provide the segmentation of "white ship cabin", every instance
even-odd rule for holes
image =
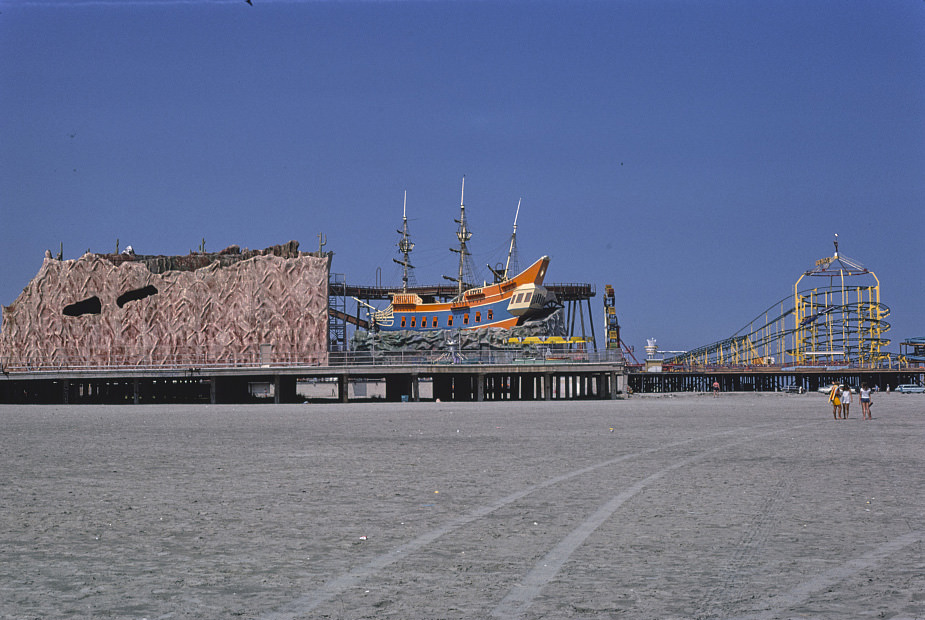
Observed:
[[[517,288],[512,295],[507,308],[509,313],[515,316],[520,316],[527,313],[543,309],[549,295],[547,288],[533,284],[526,284]]]
[[[391,293],[393,309],[399,311],[412,311],[424,302],[418,294],[400,293]]]

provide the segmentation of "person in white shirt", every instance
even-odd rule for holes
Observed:
[[[851,391],[850,387],[846,384],[841,386],[841,396],[840,398],[842,410],[842,418],[847,419],[849,415],[849,409],[851,402]]]
[[[859,393],[859,400],[862,410],[862,419],[866,419],[868,420],[872,419],[870,409],[871,397],[871,391],[866,383],[862,383]]]

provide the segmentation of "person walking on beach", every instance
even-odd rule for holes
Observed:
[[[720,385],[717,380],[714,380],[713,385],[712,383],[713,393],[713,397],[715,398],[717,397],[719,393]]]
[[[851,393],[851,388],[847,384],[843,384],[841,388],[841,394],[840,398],[841,402],[842,416],[843,419],[848,419],[849,413],[849,409],[852,399]]]
[[[838,420],[841,406],[840,395],[840,385],[836,382],[834,382],[830,389],[829,397],[829,401],[833,406],[833,418]]]
[[[868,420],[872,419],[870,410],[871,396],[871,390],[866,383],[862,383],[859,392],[859,400],[862,411],[862,419]]]

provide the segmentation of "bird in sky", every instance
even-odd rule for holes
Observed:
[[[250,4],[248,5],[253,6],[253,4],[252,0],[246,0],[247,4]]]

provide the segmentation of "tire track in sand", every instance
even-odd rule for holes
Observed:
[[[730,559],[723,567],[720,574],[720,583],[712,588],[710,594],[705,598],[704,605],[695,616],[723,617],[723,610],[716,606],[716,602],[722,599],[735,599],[747,586],[748,578],[743,568],[751,566],[753,559],[762,553],[772,527],[777,522],[779,510],[783,502],[790,496],[794,478],[788,476],[780,478],[775,485],[769,488],[769,492],[755,512],[757,516],[748,522],[750,527],[735,546],[735,551]]]
[[[769,598],[766,603],[769,608],[759,612],[735,617],[728,620],[769,620],[780,617],[789,609],[806,601],[810,596],[833,586],[888,559],[895,553],[910,545],[925,539],[925,530],[916,530],[894,539],[873,549],[867,553],[822,573],[786,592]]]
[[[761,438],[794,430],[800,426],[763,433],[708,449],[700,453],[677,462],[644,478],[618,494],[604,504],[562,540],[553,549],[537,562],[520,583],[510,590],[492,612],[492,617],[509,619],[521,617],[546,585],[552,580],[571,556],[591,534],[616,512],[622,505],[649,485],[676,470],[687,466],[729,448]]]
[[[263,616],[264,620],[291,620],[307,614],[351,587],[355,587],[379,571],[417,551],[445,535],[538,491],[605,467],[664,450],[686,445],[695,442],[755,429],[751,427],[741,427],[672,443],[624,455],[556,476],[501,498],[493,503],[483,506],[449,521],[445,524],[421,535],[373,559],[366,564],[344,573],[324,583],[318,588]],[[713,452],[741,442],[739,441],[710,450],[651,476],[618,496],[628,493],[626,500],[647,484],[677,468]],[[586,532],[581,540],[591,533],[592,529]],[[565,539],[571,541],[574,534]]]

